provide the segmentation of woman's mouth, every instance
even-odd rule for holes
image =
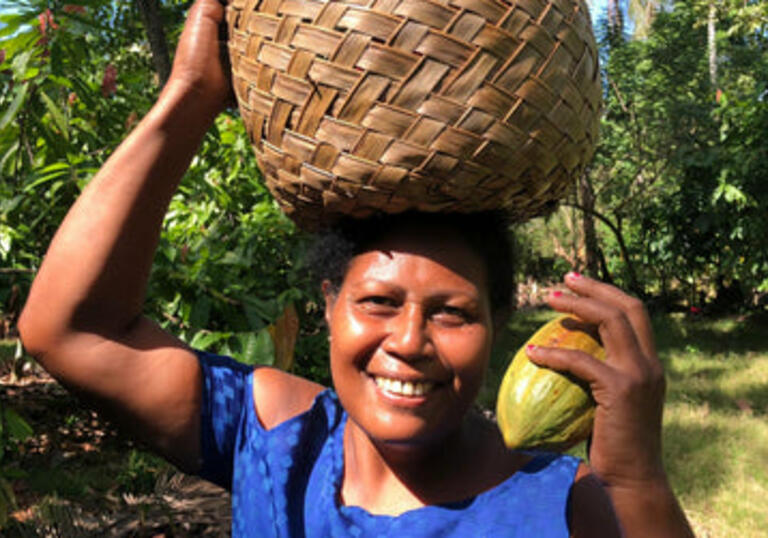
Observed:
[[[418,397],[426,395],[435,388],[435,383],[428,381],[407,381],[379,376],[374,376],[374,380],[378,387],[385,391],[398,396],[413,397]]]

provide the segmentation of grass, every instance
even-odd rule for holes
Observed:
[[[766,320],[734,320],[687,322],[679,318],[670,318],[668,323],[658,329],[660,355],[667,368],[669,385],[664,420],[664,455],[671,482],[695,527],[699,537],[768,537],[768,512],[763,504],[768,496],[768,329]]]
[[[671,483],[699,538],[747,538],[768,536],[768,511],[763,503],[768,496],[768,329],[768,319],[756,317],[713,320],[693,319],[680,315],[656,316],[654,324],[658,352],[666,371],[668,387],[664,419],[664,459]],[[553,317],[553,313],[541,310],[519,313],[502,336],[498,348],[515,351],[542,324]],[[496,353],[492,362],[487,384],[480,397],[481,405],[493,407],[497,389],[509,359],[509,351]],[[584,445],[574,448],[574,453],[583,457]]]

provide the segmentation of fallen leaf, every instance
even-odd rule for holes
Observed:
[[[750,401],[744,398],[740,398],[735,401],[738,408],[742,411],[751,414],[753,411],[753,409]]]

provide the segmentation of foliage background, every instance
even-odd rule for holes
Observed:
[[[637,1],[595,3],[608,6],[595,23],[601,46],[604,87],[602,135],[595,161],[558,213],[545,220],[539,219],[517,229],[519,279],[544,282],[558,279],[568,269],[580,270],[619,284],[662,308],[728,311],[764,308],[768,291],[768,151],[763,141],[768,118],[768,8],[765,2],[737,0]],[[13,334],[14,321],[47,245],[70,204],[114,148],[150,107],[165,75],[157,66],[158,52],[148,38],[146,5],[155,6],[154,16],[172,51],[190,2],[178,0],[123,2],[25,0],[3,8],[0,17],[0,176],[0,298],[5,334]],[[148,295],[147,313],[195,345],[231,353],[248,362],[270,360],[271,344],[265,330],[289,302],[296,303],[303,326],[296,366],[302,374],[324,378],[323,341],[317,294],[304,269],[308,241],[279,211],[260,182],[258,170],[236,110],[221,115],[204,142],[169,210]]]
[[[572,268],[613,282],[644,298],[654,310],[684,312],[691,327],[710,314],[765,314],[768,304],[768,90],[768,3],[763,0],[595,0],[595,25],[601,48],[604,102],[600,145],[593,163],[555,214],[516,228],[520,305],[536,305],[546,287]],[[68,208],[102,163],[151,106],[166,75],[156,39],[160,36],[172,52],[190,2],[185,0],[136,0],[132,2],[85,0],[0,0],[0,339],[6,339],[15,365],[25,360],[16,341],[15,322],[45,250]],[[267,329],[290,303],[296,305],[301,327],[292,371],[328,384],[325,337],[318,290],[308,274],[307,251],[312,239],[297,231],[266,192],[236,110],[221,115],[207,136],[172,202],[164,226],[147,295],[146,313],[194,346],[232,355],[247,363],[272,363],[275,349]],[[765,377],[764,357],[749,355],[761,346],[756,344],[735,360],[726,350],[703,354],[694,347],[666,357],[673,375],[707,391],[673,390],[670,411],[674,423],[706,432],[731,430],[735,402],[747,401],[748,422],[758,424],[765,413],[764,389],[751,387],[745,400],[735,388],[722,397],[714,383],[733,377],[732,385]],[[0,527],[14,496],[8,484],[16,472],[5,465],[6,455],[32,432],[22,417],[0,398]],[[710,467],[722,455],[716,443],[695,446],[690,436],[680,435],[671,444],[673,454]],[[768,472],[738,450],[727,456],[757,478]],[[693,336],[667,335],[669,342],[709,342],[705,330]],[[749,507],[747,534],[760,527],[757,509]],[[694,481],[684,487],[694,504],[701,489]],[[705,427],[710,402],[719,422]],[[723,511],[705,508],[718,500],[701,498],[702,513]],[[763,426],[750,431],[763,440]],[[765,492],[765,482],[749,485]]]
[[[160,88],[139,9],[132,3],[82,2],[78,5],[35,1],[17,5],[12,14],[3,14],[0,47],[3,51],[0,133],[0,259],[4,268],[0,276],[0,298],[9,333],[50,238],[70,205],[110,153],[150,107]],[[304,330],[298,349],[297,371],[322,380],[327,379],[315,288],[310,284],[304,265],[307,241],[281,213],[262,184],[245,132],[235,110],[221,115],[205,139],[173,201],[166,219],[147,298],[147,313],[196,347],[227,353],[249,363],[272,361],[272,343],[265,329],[290,301],[299,303]],[[171,44],[177,40],[189,2],[165,2],[159,12]]]

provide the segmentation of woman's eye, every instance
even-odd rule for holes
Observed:
[[[463,309],[455,307],[445,306],[437,310],[433,315],[434,319],[440,323],[448,325],[459,325],[471,321],[472,317],[470,313]]]
[[[372,309],[380,310],[389,309],[394,309],[397,305],[397,301],[389,297],[383,296],[369,296],[364,298],[360,302],[360,304],[367,308]]]

